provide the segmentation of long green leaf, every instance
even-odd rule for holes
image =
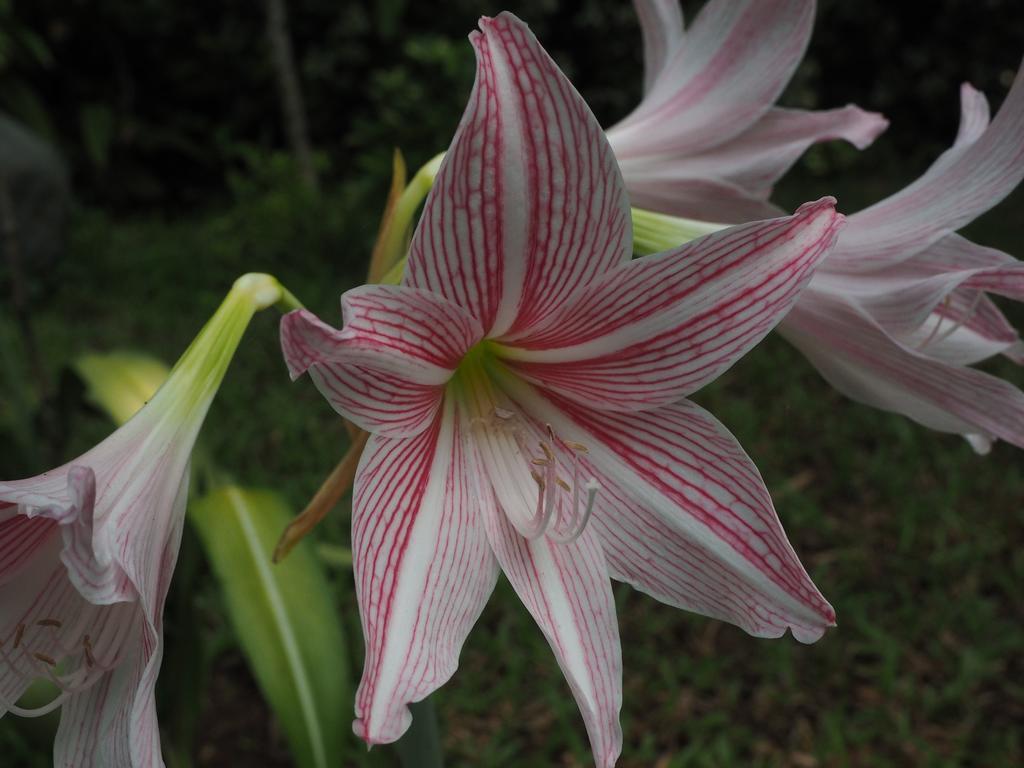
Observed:
[[[345,731],[337,726],[347,717],[350,698],[343,634],[322,565],[308,544],[299,545],[283,563],[272,566],[270,556],[280,532],[294,514],[275,493],[224,486],[191,504],[190,516],[220,581],[232,624],[264,695],[277,714],[288,737],[298,765],[304,768],[334,768],[341,765]]]

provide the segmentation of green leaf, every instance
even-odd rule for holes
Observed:
[[[344,637],[322,564],[308,543],[300,544],[283,563],[272,566],[270,556],[280,532],[292,518],[292,512],[277,494],[228,485],[222,487],[193,503],[189,514],[222,587],[232,625],[262,691],[279,718],[300,768],[332,768],[341,765],[346,730],[338,726],[349,718],[350,696]]]
[[[124,423],[149,400],[166,378],[170,370],[164,363],[150,356],[129,352],[114,352],[107,354],[85,354],[74,361],[74,369],[86,385],[88,398],[98,407],[105,411],[117,425]]]
[[[115,118],[111,109],[103,104],[92,103],[82,107],[79,114],[82,140],[90,160],[97,169],[102,171],[107,169],[115,135]]]

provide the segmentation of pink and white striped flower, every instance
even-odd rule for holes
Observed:
[[[187,498],[189,460],[195,439],[234,351],[254,311],[280,300],[281,288],[266,275],[247,275],[239,280],[218,311],[173,370],[165,384],[135,416],[92,450],[63,466],[30,479],[0,483],[0,714],[38,715],[62,707],[54,754],[54,765],[78,768],[157,768],[163,765],[154,699],[163,646],[162,611],[178,552]],[[34,711],[22,709],[15,703],[36,678],[50,679],[61,691],[50,704]]]
[[[800,641],[814,642],[834,620],[833,610],[814,587],[787,540],[757,470],[726,428],[687,398],[755,345],[789,309],[834,240],[842,219],[829,199],[806,205],[791,217],[739,226],[649,258],[631,261],[630,209],[613,153],[589,109],[521,21],[503,13],[470,36],[477,53],[477,78],[470,100],[414,235],[402,285],[357,287],[342,296],[344,329],[337,331],[303,310],[282,320],[282,346],[293,378],[307,371],[336,410],[371,434],[357,472],[353,506],[354,571],[367,651],[353,730],[370,744],[395,741],[412,720],[407,705],[432,693],[454,673],[462,644],[503,571],[547,638],[580,706],[598,765],[613,766],[620,751],[621,654],[609,575],[672,605],[730,621],[759,637],[779,637],[788,627]]]
[[[635,0],[643,37],[645,70],[644,98],[633,112],[607,131],[634,206],[695,219],[732,223],[783,215],[769,200],[773,185],[812,143],[841,138],[862,149],[868,146],[889,124],[880,114],[865,112],[854,105],[814,112],[773,106],[804,54],[812,30],[815,0],[710,0],[685,32],[678,0]]]
[[[1024,364],[1024,343],[988,294],[1024,301],[1024,263],[998,250],[979,246],[954,232],[1003,199],[1024,177],[1024,66],[991,124],[987,99],[966,83],[961,90],[961,125],[954,144],[917,181],[887,199],[850,216],[836,246],[779,330],[806,355],[832,385],[855,400],[902,414],[932,429],[962,434],[983,454],[997,438],[1024,448],[1024,393],[1012,384],[968,366],[999,354]]]

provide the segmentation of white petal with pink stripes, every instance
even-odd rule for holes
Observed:
[[[678,3],[671,0],[635,0],[643,37],[645,68],[645,96],[633,112],[607,131],[634,206],[705,221],[740,222],[776,216],[781,212],[768,201],[774,184],[812,143],[840,138],[861,149],[871,144],[889,123],[880,115],[866,112],[853,105],[816,113],[772,107],[800,61],[810,36],[814,12],[814,0],[709,0],[685,32]]]
[[[621,656],[609,575],[617,576],[670,603],[738,623],[756,635],[777,636],[789,626],[801,640],[814,640],[832,621],[832,610],[810,582],[785,538],[757,472],[720,425],[686,405],[651,411],[712,380],[779,321],[829,250],[842,220],[829,199],[806,205],[796,215],[723,231],[677,251],[629,262],[630,225],[624,189],[606,140],[588,109],[522,22],[504,13],[472,36],[479,66],[473,94],[412,241],[403,287],[365,288],[344,295],[345,306],[372,297],[372,308],[346,314],[344,328],[334,331],[306,313],[291,313],[282,325],[282,343],[293,376],[307,369],[335,408],[373,433],[357,472],[353,516],[354,568],[368,654],[356,702],[355,732],[371,744],[396,740],[411,723],[407,705],[428,695],[453,674],[463,642],[491,590],[500,567],[548,640],[578,703],[598,766],[613,766],[620,752]],[[645,450],[667,464],[662,473],[639,455]],[[661,531],[660,543],[644,531]]]

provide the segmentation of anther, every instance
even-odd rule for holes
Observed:
[[[20,646],[22,640],[26,629],[25,625],[19,623],[17,626],[13,643],[13,648],[16,649]]]
[[[565,441],[564,444],[569,448],[582,453],[589,453],[589,450],[587,446],[581,443],[573,441]]]
[[[41,653],[33,653],[32,656],[36,659],[52,667],[56,667],[56,661],[51,657],[45,654]]]
[[[547,459],[535,458],[531,460],[531,464],[538,466],[548,466],[551,462]]]
[[[531,476],[538,484],[543,490],[544,484],[544,480],[542,476],[536,471],[531,469]]]
[[[91,640],[89,635],[85,635],[82,640],[86,663],[88,668],[95,666],[95,659],[92,653],[92,647]]]
[[[58,629],[62,627],[62,621],[55,619],[44,619],[36,622],[38,626],[45,627],[50,627]]]
[[[555,479],[555,482],[562,488],[567,491],[571,491],[572,489],[568,482],[563,479],[559,477]]]

